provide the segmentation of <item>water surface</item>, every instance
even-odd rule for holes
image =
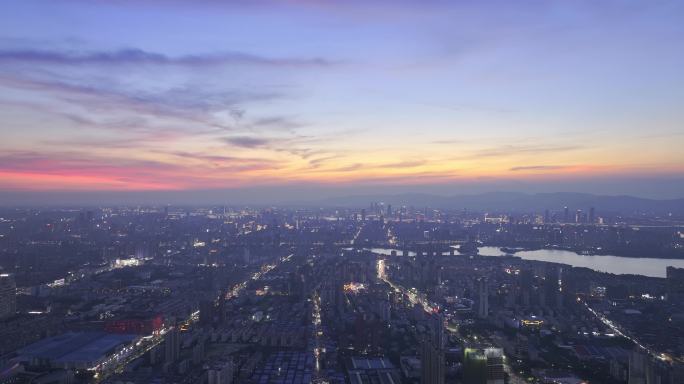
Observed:
[[[684,268],[684,260],[674,259],[640,258],[636,258],[607,255],[581,255],[571,251],[550,249],[540,249],[542,250],[524,251],[517,252],[515,255],[524,259],[567,264],[577,267],[586,267],[597,271],[618,274],[631,274],[655,277],[666,277],[666,266],[672,266]],[[485,256],[503,256],[505,253],[501,251],[498,247],[479,247],[479,254]]]

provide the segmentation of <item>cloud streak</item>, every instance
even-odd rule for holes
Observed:
[[[565,152],[583,149],[586,147],[576,145],[504,145],[502,146],[473,152],[473,155],[477,157],[485,157],[506,156],[524,154],[537,154],[553,152]]]
[[[105,52],[90,52],[31,50],[27,49],[19,50],[0,50],[0,63],[29,63],[59,65],[148,65],[207,66],[240,65],[275,67],[299,67],[308,68],[333,66],[338,63],[322,58],[273,58],[238,52],[231,52],[214,54],[171,56],[160,53],[146,51],[134,48]]]
[[[244,158],[228,156],[197,154],[186,152],[159,153],[158,160],[95,155],[83,152],[60,152],[44,153],[25,151],[0,154],[0,174],[4,175],[5,180],[0,180],[0,188],[15,185],[31,186],[42,178],[53,180],[49,185],[38,183],[39,189],[58,189],[75,180],[80,188],[108,189],[190,189],[199,185],[206,187],[229,187],[243,182],[253,177],[254,173],[264,173],[264,180],[273,180],[269,173],[281,167],[279,163],[270,159]],[[172,161],[168,156],[182,158],[189,161],[184,162]]]
[[[571,168],[573,168],[569,166],[549,165],[533,165],[531,166],[519,166],[510,168],[509,170],[514,172],[521,171],[539,171],[558,170],[562,170]]]
[[[224,139],[225,142],[233,146],[253,149],[266,146],[274,140],[260,137],[240,136],[235,137],[228,137]]]

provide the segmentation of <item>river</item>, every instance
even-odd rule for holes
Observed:
[[[607,272],[615,274],[631,274],[662,278],[666,276],[666,267],[669,266],[684,268],[684,260],[676,259],[638,258],[625,257],[606,255],[581,255],[571,251],[550,249],[539,249],[541,250],[521,251],[514,254],[524,259],[567,264],[577,267],[584,267],[603,272]],[[505,253],[501,251],[498,247],[480,247],[479,254],[485,256],[503,256]]]
[[[551,249],[539,249],[541,250],[520,251],[514,255],[526,260],[532,260],[561,263],[571,265],[575,267],[585,267],[596,271],[613,273],[614,274],[630,274],[664,278],[666,275],[666,267],[669,266],[684,268],[684,260],[676,259],[638,258],[625,257],[606,255],[581,255],[571,251]],[[497,247],[487,246],[479,248],[479,254],[483,256],[502,256],[506,254]],[[389,255],[394,249],[380,248],[372,248],[371,251],[375,253]],[[409,252],[409,256],[415,256],[415,252]],[[402,251],[397,251],[398,255],[402,255]]]

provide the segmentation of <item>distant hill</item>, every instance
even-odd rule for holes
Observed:
[[[444,196],[428,194],[367,195],[359,195],[324,199],[310,204],[345,207],[366,207],[372,202],[384,202],[398,207],[403,205],[407,206],[458,209],[525,212],[545,210],[561,210],[566,206],[571,210],[581,209],[585,210],[592,207],[605,212],[623,212],[684,213],[684,199],[657,200],[627,196],[609,196],[580,193],[564,193],[566,192],[529,194],[513,192],[495,192],[471,195],[464,195]]]

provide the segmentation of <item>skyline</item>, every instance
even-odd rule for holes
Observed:
[[[323,194],[363,194],[375,191],[427,192],[451,195],[505,190],[528,192],[572,191],[664,198],[684,197],[684,104],[684,53],[678,47],[684,35],[684,5],[675,1],[545,2],[431,2],[420,5],[407,1],[387,3],[262,2],[258,3],[176,2],[73,2],[20,1],[3,4],[0,14],[0,119],[3,133],[0,145],[0,196],[42,195],[57,191],[111,195],[149,191],[186,193],[192,201],[192,191],[266,191],[277,186],[283,201]]]

